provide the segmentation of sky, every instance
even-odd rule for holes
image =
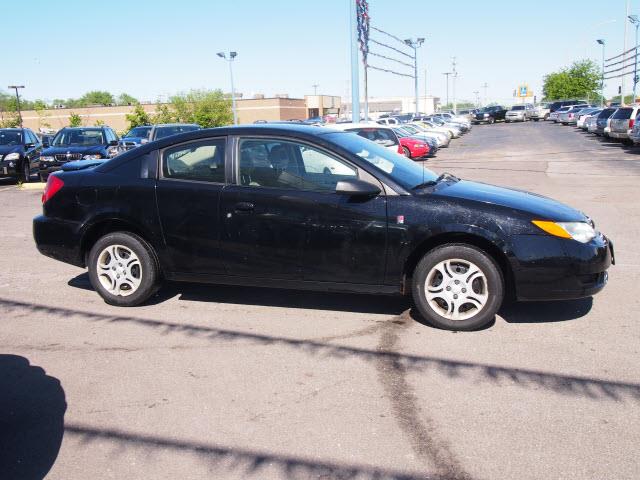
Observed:
[[[3,30],[1,55],[0,90],[11,84],[24,84],[23,96],[29,100],[79,97],[89,90],[106,90],[116,94],[126,92],[143,101],[161,100],[174,93],[203,88],[230,91],[229,66],[215,52],[233,50],[239,52],[233,65],[236,90],[247,96],[260,93],[270,96],[284,92],[297,99],[313,92],[316,83],[318,93],[350,97],[349,0],[184,0],[180,2],[160,0],[111,0],[107,2],[79,0],[23,0],[2,5]],[[513,0],[369,0],[371,25],[402,38],[425,37],[425,44],[418,50],[419,92],[446,98],[446,81],[443,72],[451,71],[452,56],[457,63],[456,99],[474,100],[476,90],[484,101],[485,83],[488,102],[510,103],[516,86],[525,83],[541,98],[543,76],[580,59],[592,59],[600,65],[602,51],[595,39],[606,39],[606,58],[622,53],[624,40],[625,0],[538,0],[520,3]],[[372,71],[368,74],[370,97],[414,95],[413,79]],[[606,84],[605,95],[617,94],[619,79]],[[396,46],[394,41],[371,31],[371,38]],[[369,63],[386,67],[397,64],[371,57]],[[629,0],[632,13],[640,14],[640,0]],[[28,11],[36,23],[13,22],[9,19],[24,19]],[[371,51],[387,55],[395,53],[372,44]],[[628,49],[633,45],[634,29],[628,25]],[[397,70],[412,72],[409,68],[397,65]]]

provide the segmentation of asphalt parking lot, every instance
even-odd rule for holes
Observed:
[[[405,299],[236,287],[168,285],[147,305],[129,310],[108,306],[92,290],[83,270],[40,256],[31,238],[31,220],[40,210],[40,190],[0,182],[0,422],[12,427],[0,429],[0,464],[14,464],[15,478],[34,479],[51,468],[47,478],[70,480],[93,478],[340,479],[636,479],[640,470],[640,325],[636,316],[640,302],[640,188],[640,149],[626,148],[559,125],[532,123],[480,126],[425,163],[435,171],[530,190],[553,197],[586,212],[615,243],[617,265],[611,268],[609,286],[592,300],[507,305],[490,328],[469,334],[439,331],[424,324]]]

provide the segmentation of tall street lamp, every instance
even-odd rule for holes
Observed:
[[[423,38],[417,38],[416,40],[410,39],[405,39],[403,42],[414,50],[414,71],[415,93],[415,111],[416,117],[419,113],[418,86],[418,78],[417,55],[417,49],[424,43],[425,39]]]
[[[631,23],[635,26],[635,51],[634,66],[633,89],[633,104],[636,100],[636,95],[638,80],[637,70],[638,62],[638,30],[640,26],[640,18],[636,15],[629,15],[628,18]]]
[[[446,108],[449,108],[449,76],[453,73],[451,72],[445,72],[442,74],[446,76]]]
[[[598,39],[596,42],[602,46],[602,65],[601,86],[601,107],[605,106],[604,105],[604,73],[605,51],[605,40],[603,39]]]
[[[218,52],[217,55],[227,61],[228,61],[230,74],[231,86],[232,106],[234,121],[234,125],[238,124],[235,89],[234,84],[232,64],[233,61],[237,55],[237,52],[233,51],[229,51],[229,59],[225,52]]]
[[[25,89],[24,85],[11,85],[7,87],[10,89],[15,89],[17,106],[17,110],[20,127],[21,129],[23,126],[23,122],[21,114],[20,101],[18,90],[19,89]]]

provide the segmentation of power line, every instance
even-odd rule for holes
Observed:
[[[406,45],[404,41],[398,37],[373,26],[370,27],[370,28],[391,38],[399,42],[404,45]]]
[[[375,53],[370,51],[369,54],[377,57],[396,62],[403,65],[413,68],[413,65],[407,63],[396,59],[379,54]]]
[[[396,48],[391,46],[375,40],[376,39],[369,38],[369,41],[376,44],[386,48],[390,49],[407,57],[412,59],[414,58],[410,55]]]
[[[391,70],[373,66],[373,65],[368,64],[367,67],[371,69],[377,70],[383,72],[394,74],[400,76],[412,78],[414,78],[414,76],[412,75],[401,73]]]

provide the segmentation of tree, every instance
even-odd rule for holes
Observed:
[[[186,94],[179,94],[171,97],[170,101],[175,121],[187,123],[196,123],[205,128],[217,127],[231,124],[233,120],[232,105],[231,100],[226,97],[221,90],[192,90]]]
[[[169,108],[166,104],[162,104],[157,106],[156,112],[151,118],[151,123],[155,124],[164,123],[170,123],[175,122],[174,117]]]
[[[133,112],[126,115],[126,119],[129,123],[129,130],[142,125],[147,125],[151,123],[151,119],[149,115],[140,104],[136,104]]]
[[[82,126],[82,121],[81,116],[77,114],[72,112],[69,117],[69,126],[72,127],[77,127]]]
[[[587,99],[594,101],[600,99],[599,89],[600,85],[601,73],[596,63],[591,60],[581,60],[573,63],[567,68],[564,68],[557,72],[552,72],[544,77],[543,90],[545,100],[570,99]]]
[[[112,94],[106,91],[91,91],[84,94],[79,100],[80,104],[79,106],[100,105],[108,105],[116,103]]]
[[[126,93],[122,93],[118,96],[116,104],[121,105],[134,105],[139,103],[137,99],[130,95]]]

